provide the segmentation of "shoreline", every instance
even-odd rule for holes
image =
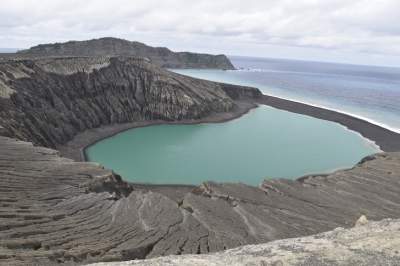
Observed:
[[[171,124],[190,124],[213,123],[223,123],[240,117],[260,105],[264,105],[294,113],[305,115],[320,119],[337,123],[343,126],[348,130],[355,132],[365,139],[370,144],[376,146],[382,152],[387,152],[400,151],[400,134],[378,125],[351,115],[312,105],[285,99],[273,96],[263,94],[257,99],[253,99],[238,101],[235,102],[237,106],[233,111],[225,113],[215,113],[205,118],[175,121],[153,120],[155,121],[141,121],[119,124],[109,125],[98,128],[88,130],[79,134],[72,140],[63,145],[56,148],[62,156],[70,158],[76,161],[88,161],[85,150],[92,145],[106,138],[108,138],[130,129],[154,125]]]
[[[326,110],[350,116],[364,121],[382,128],[386,129],[395,133],[400,134],[400,128],[390,126],[390,125],[376,121],[370,118],[364,116],[349,112],[334,108],[314,103],[300,100],[294,98],[276,95],[274,94],[264,94],[264,92],[260,89],[259,89],[262,93],[263,96],[278,98],[282,100],[299,103],[305,105],[315,107]],[[192,77],[192,76],[185,74],[181,74],[178,72],[173,71],[175,70],[170,70],[175,73],[176,73],[190,77]],[[254,85],[242,85],[236,84],[234,85],[241,86],[245,86],[258,87]],[[225,83],[222,81],[214,80],[210,80],[214,82]],[[225,70],[228,71],[243,71],[239,69],[240,70]],[[195,78],[200,79],[207,80],[203,78],[198,78],[196,76]],[[293,112],[298,113],[295,111],[290,111]],[[198,69],[201,70],[203,69]]]
[[[396,132],[371,122],[346,113],[336,111],[305,103],[289,100],[273,96],[263,94],[256,102],[282,110],[309,116],[320,119],[337,123],[343,126],[347,129],[361,135],[366,141],[371,142],[377,146],[383,152],[391,152],[400,151],[400,134]]]
[[[288,101],[300,103],[306,105],[323,109],[335,112],[341,114],[351,116],[351,117],[359,119],[369,123],[380,127],[386,129],[395,133],[400,134],[400,128],[395,128],[386,124],[382,123],[366,117],[349,112],[343,111],[338,109],[332,108],[326,106],[298,100],[291,98],[281,97],[273,95],[263,94],[263,95],[267,96],[274,97]]]
[[[236,108],[230,112],[220,113],[214,113],[204,118],[198,119],[190,119],[175,121],[156,120],[148,121],[140,121],[118,124],[107,125],[99,128],[90,129],[80,133],[72,140],[63,145],[57,147],[57,149],[60,153],[60,155],[74,160],[84,162],[88,161],[85,150],[89,147],[100,141],[131,129],[156,125],[175,125],[179,124],[184,125],[189,125],[207,123],[221,123],[230,121],[245,115],[253,109],[258,107],[257,103],[251,100],[242,100],[240,101],[235,101],[236,105]]]

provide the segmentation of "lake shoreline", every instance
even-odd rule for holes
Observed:
[[[400,151],[400,134],[391,131],[382,127],[349,115],[326,109],[263,94],[259,99],[252,99],[236,101],[237,106],[233,111],[225,113],[213,114],[205,118],[197,120],[167,121],[158,120],[152,121],[143,121],[105,126],[100,128],[91,129],[79,134],[72,140],[65,145],[57,147],[62,156],[73,159],[76,161],[88,161],[85,151],[87,148],[102,140],[116,135],[130,129],[154,125],[171,124],[190,124],[213,123],[223,123],[234,119],[239,118],[258,106],[263,105],[299,114],[337,123],[357,133],[367,141],[372,142],[376,145],[384,152]],[[195,190],[200,186],[180,184],[166,184],[136,183],[127,181],[135,190],[158,192],[179,203],[187,192]],[[329,172],[328,173],[312,174],[298,177],[294,179],[303,182],[316,176],[328,176]]]
[[[382,151],[387,152],[400,151],[400,134],[358,118],[342,113],[310,105],[263,94],[259,99],[252,99],[236,101],[236,108],[230,112],[222,113],[214,113],[207,117],[200,119],[173,121],[153,120],[155,121],[139,121],[135,122],[111,125],[88,130],[79,134],[72,140],[64,145],[57,147],[61,155],[72,159],[76,161],[87,161],[85,150],[90,146],[100,141],[130,129],[154,125],[169,124],[190,124],[213,123],[223,123],[240,117],[259,105],[264,105],[294,113],[305,115],[324,120],[334,122],[346,127],[346,128],[359,134],[368,141],[372,142],[378,146]]]
[[[240,117],[246,114],[253,109],[258,107],[258,103],[254,102],[254,100],[242,100],[238,101],[235,101],[236,106],[231,112],[218,113],[214,113],[204,118],[198,119],[188,119],[176,121],[155,120],[149,121],[139,121],[128,123],[109,125],[84,131],[76,136],[70,141],[64,145],[56,147],[62,157],[66,157],[74,160],[83,162],[88,161],[85,150],[92,145],[100,141],[131,129],[155,125],[175,125],[179,124],[184,125],[200,124],[205,123],[221,123],[230,121]]]

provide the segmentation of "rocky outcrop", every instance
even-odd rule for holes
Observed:
[[[139,42],[133,42],[121,39],[113,38],[106,38],[96,39],[85,41],[72,41],[64,43],[47,44],[43,44],[18,52],[17,56],[34,56],[36,57],[61,56],[125,56],[146,57],[154,63],[162,67],[169,68],[197,68],[230,69],[234,69],[234,67],[228,58],[224,55],[218,55],[202,54],[186,52],[173,52],[167,48],[161,47],[151,47]]]
[[[93,163],[79,163],[58,156],[57,151],[4,137],[0,137],[0,265],[53,265],[57,263],[78,264],[103,261],[119,261],[148,258],[174,254],[203,253],[214,252],[249,244],[256,244],[278,239],[314,234],[341,226],[352,227],[357,218],[364,214],[373,221],[388,217],[400,217],[400,153],[377,154],[350,170],[340,171],[328,176],[312,176],[297,181],[281,180],[266,180],[260,188],[239,184],[219,184],[208,182],[190,191],[186,186],[183,193],[130,185],[121,180],[119,176]]]
[[[104,57],[73,57],[30,60],[7,61],[0,64],[0,124],[4,129],[5,135],[14,137],[48,147],[55,147],[70,140],[79,132],[104,125],[137,121],[160,119],[166,121],[189,119],[198,119],[212,114],[230,111],[236,107],[234,101],[226,92],[230,86],[191,78],[176,74],[155,66],[144,59],[121,57],[114,58]],[[244,88],[238,93],[244,97],[262,95],[258,90],[251,88]]]
[[[380,265],[395,266],[400,265],[400,255],[399,251],[400,243],[400,220],[392,220],[389,219],[378,222],[373,222],[361,227],[349,229],[338,228],[328,232],[306,237],[274,241],[267,244],[251,245],[208,255],[194,255],[168,256],[154,259],[122,262],[90,264],[93,266],[152,266],[161,265],[178,266],[182,265],[201,266],[205,265],[214,266],[237,265],[288,265],[299,266],[303,265],[334,266],[341,265],[345,266],[360,265]]]

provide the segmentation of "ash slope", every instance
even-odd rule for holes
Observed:
[[[151,266],[162,265],[177,266],[182,265],[201,266],[205,265],[212,266],[239,265],[284,265],[303,266],[307,265],[330,266],[345,265],[350,266],[357,265],[361,266],[380,265],[395,266],[400,265],[400,255],[398,251],[400,246],[400,220],[392,220],[388,219],[378,222],[371,222],[363,226],[357,226],[351,229],[338,228],[333,231],[307,237],[281,240],[272,242],[267,244],[251,245],[209,255],[197,255],[169,256],[155,259],[123,262],[93,264],[92,266]]]
[[[228,112],[236,108],[233,98],[248,97],[257,97],[262,94],[256,89],[226,85],[194,79],[175,74],[151,64],[143,59],[120,57],[115,58],[103,57],[73,57],[30,60],[8,61],[0,63],[0,124],[3,128],[3,135],[14,137],[23,140],[30,141],[35,144],[54,148],[72,139],[76,134],[85,130],[111,124],[158,119],[169,121],[187,119],[198,119],[216,113]]]
[[[107,37],[103,38],[84,41],[70,41],[65,43],[43,44],[35,46],[17,53],[18,56],[34,56],[38,57],[45,56],[45,57],[52,56],[126,56],[145,57],[150,59],[153,63],[166,68],[203,68],[224,69],[228,70],[235,69],[229,59],[224,55],[215,55],[186,52],[174,52],[164,47],[151,47],[139,42],[133,42],[116,38]]]
[[[119,261],[150,258],[164,255],[213,252],[248,244],[256,244],[278,239],[308,235],[330,230],[339,226],[351,226],[362,213],[374,220],[390,217],[400,217],[400,153],[381,154],[368,158],[351,170],[340,171],[328,176],[309,177],[298,181],[278,180],[265,181],[259,189],[241,184],[223,184],[207,183],[185,194],[182,199],[175,201],[163,194],[143,189],[135,189],[110,171],[92,163],[81,163],[59,157],[56,151],[5,137],[0,137],[0,242],[0,265],[52,265],[60,263],[78,264],[103,261]]]

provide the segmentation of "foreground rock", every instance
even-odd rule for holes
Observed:
[[[174,265],[178,266],[183,265],[201,266],[206,265],[213,266],[236,265],[314,265],[318,266],[329,265],[362,265],[366,266],[375,265],[382,265],[393,266],[400,265],[400,220],[389,220],[370,223],[364,226],[350,229],[338,228],[332,231],[307,237],[298,238],[275,241],[265,244],[253,245],[245,246],[223,252],[206,255],[193,255],[169,256],[155,259],[123,262],[93,264],[92,266],[125,266],[132,265],[139,266]]]
[[[163,190],[152,191],[151,187],[136,188],[122,181],[120,177],[92,163],[79,163],[58,156],[56,151],[0,136],[0,265],[20,265],[33,264],[42,265],[60,263],[78,264],[103,261],[119,261],[149,258],[166,255],[215,252],[243,245],[261,243],[278,239],[314,234],[341,226],[351,227],[362,214],[373,220],[389,217],[400,217],[400,154],[396,153],[375,155],[350,170],[337,172],[328,176],[308,177],[298,181],[278,180],[265,181],[261,188],[237,184],[223,184],[207,183],[188,192],[182,193],[180,197]]]
[[[32,56],[36,57],[61,56],[127,56],[144,57],[148,58],[154,63],[162,67],[171,68],[203,68],[224,69],[229,70],[235,68],[225,55],[218,55],[202,54],[186,52],[173,52],[167,48],[163,47],[151,47],[139,42],[133,42],[121,39],[113,38],[102,38],[85,41],[72,41],[64,43],[46,44],[39,45],[23,51],[18,52],[17,56],[21,57]]]

